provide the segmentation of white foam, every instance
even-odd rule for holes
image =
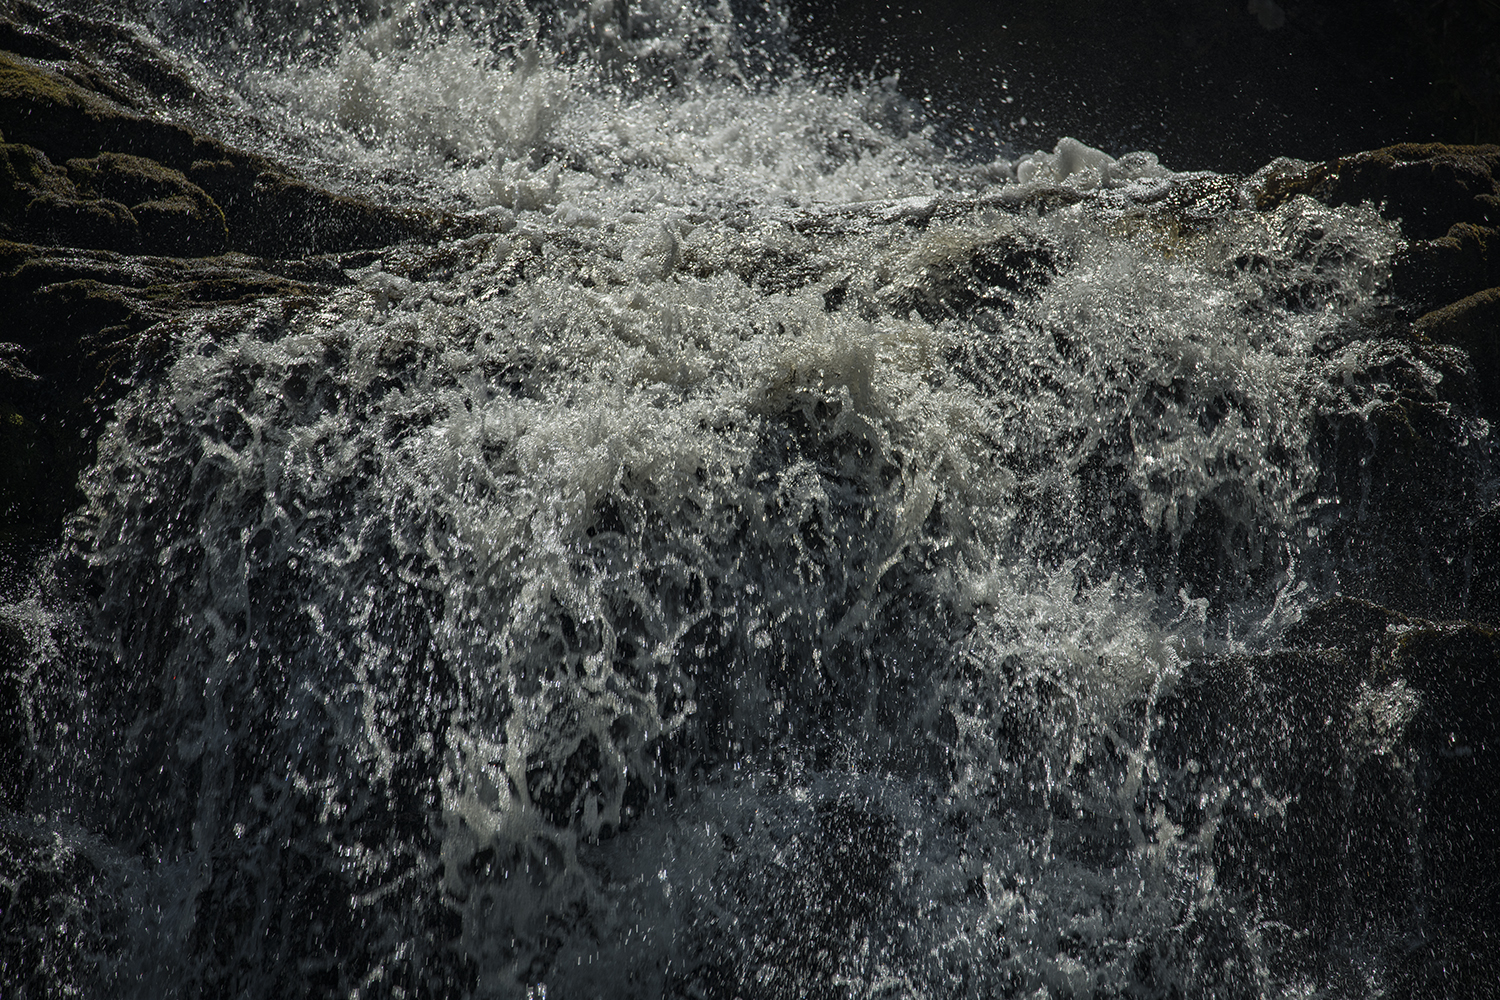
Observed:
[[[1142,152],[1116,158],[1071,139],[1018,160],[966,167],[946,157],[890,83],[849,86],[749,74],[720,8],[646,4],[658,28],[625,38],[602,3],[573,11],[587,60],[378,27],[323,64],[251,74],[248,98],[297,138],[312,174],[378,196],[480,210],[488,232],[433,248],[391,248],[313,310],[284,319],[274,304],[236,330],[189,329],[167,374],[137,388],[102,438],[73,543],[86,558],[100,646],[146,676],[136,716],[93,718],[91,733],[169,775],[148,833],[199,881],[173,873],[157,895],[234,937],[248,966],[281,961],[274,904],[240,916],[217,895],[302,906],[280,849],[346,893],[374,942],[418,941],[410,899],[454,912],[480,995],[588,995],[636,977],[648,995],[691,960],[794,965],[805,924],[776,924],[784,910],[817,913],[827,810],[856,800],[871,830],[894,829],[892,875],[870,892],[884,901],[827,959],[864,995],[982,995],[1012,989],[1065,995],[1127,980],[1133,959],[1206,911],[1259,949],[1257,918],[1234,913],[1212,884],[1212,825],[1185,831],[1152,800],[1151,707],[1193,657],[1254,647],[1315,591],[1313,434],[1304,414],[1332,366],[1318,341],[1376,298],[1397,236],[1370,208],[1327,209],[1300,198],[1264,217],[1232,203],[1196,226],[1151,206],[1182,180]],[[411,840],[364,843],[361,819],[396,806],[399,781],[426,779],[434,801]],[[1202,594],[1181,552],[1202,517],[1224,523],[1221,572]],[[195,986],[225,973],[160,929],[161,968]],[[1054,187],[1103,196],[1045,212],[1002,197]],[[136,807],[114,787],[75,808],[113,822]],[[371,945],[382,977],[405,959]],[[1265,257],[1263,273],[1233,265],[1239,254]],[[1230,635],[1224,620],[1271,624]]]

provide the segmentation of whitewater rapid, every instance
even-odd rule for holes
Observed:
[[[1280,789],[1238,787],[1159,766],[1155,708],[1194,658],[1265,649],[1347,570],[1321,543],[1343,513],[1323,489],[1312,415],[1369,405],[1348,375],[1374,347],[1347,334],[1378,311],[1399,232],[1371,206],[1332,209],[1301,196],[1268,213],[1253,208],[1257,180],[1169,170],[1147,152],[1111,156],[1073,140],[1026,156],[966,157],[892,81],[819,80],[797,71],[774,17],[666,1],[537,13],[506,6],[479,32],[418,5],[348,30],[299,61],[226,55],[162,28],[161,47],[216,98],[194,123],[292,164],[312,180],[366,198],[442,208],[468,220],[462,239],[334,257],[349,283],[305,309],[273,302],[179,332],[172,363],[117,405],[45,597],[20,610],[71,636],[72,722],[54,752],[64,779],[34,795],[33,812],[99,867],[86,984],[115,996],[838,997],[1125,996],[1131,983],[1203,985],[1203,935],[1232,941],[1234,995],[1317,996],[1293,954],[1301,933],[1219,892],[1212,857],[1217,815],[1229,808],[1276,809]]]

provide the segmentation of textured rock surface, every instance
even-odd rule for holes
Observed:
[[[1500,228],[1456,221],[1444,236],[1435,239],[1414,241],[1403,254],[1395,274],[1393,291],[1421,307],[1435,306],[1500,284]]]
[[[211,258],[171,258],[0,242],[0,314],[9,317],[0,351],[0,458],[7,474],[0,481],[0,496],[10,513],[0,528],[0,543],[35,544],[55,535],[66,511],[75,501],[73,482],[90,455],[90,442],[108,413],[108,406],[137,374],[164,358],[176,322],[241,321],[255,302],[270,299],[284,313],[313,302],[312,295],[346,279],[333,260],[267,261],[236,254]]]
[[[11,206],[25,198],[23,216],[6,220],[12,236],[88,247],[130,249],[134,230],[146,252],[213,253],[225,248],[284,257],[386,245],[410,238],[432,238],[439,230],[439,219],[419,212],[387,208],[322,190],[293,177],[265,158],[234,149],[177,124],[147,116],[107,94],[89,88],[48,63],[0,52],[0,134],[20,149],[6,154],[14,180],[0,166],[0,185],[10,179],[10,192],[0,192]],[[135,217],[120,199],[143,195],[145,221]],[[221,215],[227,231],[220,238],[215,212]]]
[[[60,169],[35,147],[14,143],[0,146],[0,185],[10,184],[3,196],[7,211],[2,222],[5,237],[36,243],[191,256],[222,252],[228,238],[222,209],[202,190],[178,172],[146,158],[108,152],[89,159],[74,158]]]
[[[1500,157],[1500,145],[1462,146],[1406,143],[1311,165],[1281,160],[1258,173],[1253,191],[1258,206],[1269,210],[1297,194],[1306,194],[1333,206],[1372,201],[1387,215],[1398,218],[1411,241],[1394,262],[1391,288],[1400,303],[1417,316],[1411,331],[1421,339],[1460,347],[1468,354],[1474,373],[1479,407],[1492,418],[1500,414],[1500,336],[1496,333],[1500,317]]]
[[[1500,145],[1463,146],[1434,143],[1404,143],[1312,165],[1304,172],[1265,192],[1260,207],[1271,207],[1294,193],[1307,193],[1331,205],[1376,201],[1387,214],[1401,219],[1407,236],[1418,240],[1443,237],[1455,223],[1465,222],[1486,226],[1500,225]]]
[[[315,256],[322,252],[382,247],[412,239],[431,240],[457,224],[434,213],[388,208],[316,188],[259,155],[243,152],[173,121],[167,101],[202,104],[207,98],[131,30],[110,20],[44,10],[23,2],[0,10],[0,313],[7,318],[0,335],[0,500],[8,514],[0,523],[0,546],[28,548],[56,535],[64,513],[76,501],[73,482],[91,453],[91,442],[114,397],[169,344],[173,324],[271,299],[283,313],[306,305],[317,291],[346,280],[335,262]]]
[[[1494,777],[1500,762],[1500,632],[1483,624],[1418,620],[1367,602],[1338,598],[1314,609],[1288,633],[1285,652],[1199,662],[1161,707],[1161,765],[1179,769],[1195,792],[1179,819],[1186,824],[1217,823],[1214,854],[1219,880],[1251,904],[1315,930],[1309,962],[1331,963],[1344,942],[1381,934],[1403,935],[1409,945],[1394,960],[1397,996],[1478,996],[1490,981],[1500,919],[1492,889],[1500,875],[1500,851],[1489,832],[1500,801]],[[1198,773],[1230,781],[1229,788],[1196,787]],[[1208,816],[1199,810],[1217,798],[1221,811]]]
[[[1500,416],[1500,287],[1490,287],[1425,314],[1417,320],[1414,329],[1420,334],[1439,342],[1455,344],[1468,352],[1478,376],[1478,386],[1487,412],[1494,416]]]

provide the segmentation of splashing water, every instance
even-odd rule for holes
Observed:
[[[1320,487],[1311,411],[1352,406],[1338,334],[1373,313],[1398,234],[1370,208],[1330,209],[1302,198],[1258,214],[1233,178],[1169,172],[1146,153],[1116,159],[1067,139],[1053,153],[976,163],[952,157],[893,83],[835,83],[799,75],[773,13],[662,2],[490,13],[433,5],[360,20],[311,56],[228,72],[208,53],[194,70],[240,101],[225,134],[293,161],[313,179],[365,196],[476,213],[482,232],[432,248],[400,247],[342,259],[354,283],[299,311],[274,303],[180,331],[173,364],[118,405],[44,601],[6,610],[30,621],[39,660],[70,664],[51,719],[59,780],[30,804],[64,854],[92,870],[71,974],[84,990],[124,996],[927,997],[1313,994],[1297,969],[1298,930],[1241,908],[1214,883],[1212,797],[1190,826],[1154,753],[1156,703],[1194,656],[1264,647],[1339,575],[1319,540],[1338,514]]]

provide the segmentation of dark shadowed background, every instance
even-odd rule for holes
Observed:
[[[1401,141],[1500,142],[1500,0],[1365,0],[1359,3],[1298,2],[1294,0],[1151,0],[1129,3],[1107,0],[886,3],[879,0],[792,0],[793,20],[807,60],[818,67],[883,75],[899,71],[903,91],[937,106],[955,135],[1049,149],[1059,136],[1070,135],[1115,153],[1152,149],[1172,168],[1251,171],[1279,154],[1317,160]]]

